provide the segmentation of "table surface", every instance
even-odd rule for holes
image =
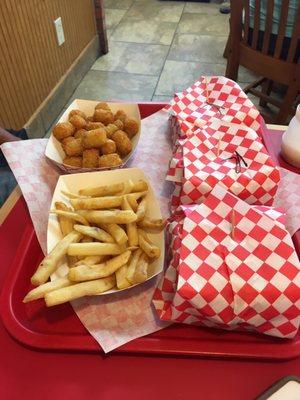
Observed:
[[[18,400],[22,398],[34,400],[43,397],[43,399],[99,399],[104,400],[121,398],[142,399],[188,399],[196,396],[204,400],[225,399],[236,400],[234,399],[252,400],[277,380],[287,375],[300,375],[300,359],[282,362],[259,362],[243,360],[232,360],[174,357],[163,357],[111,354],[107,356],[102,354],[68,353],[57,353],[37,351],[25,347],[14,340],[6,331],[0,321],[0,345],[1,351],[0,374],[0,399]],[[12,261],[17,246],[30,217],[24,200],[21,196],[20,191],[17,187],[0,211],[0,241],[1,245],[0,292],[7,271]],[[18,226],[12,230],[6,229],[12,221],[18,219]],[[285,127],[275,127],[281,130]]]

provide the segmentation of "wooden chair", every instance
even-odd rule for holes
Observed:
[[[259,51],[260,21],[260,0],[255,0],[254,20],[250,28],[250,23],[249,0],[231,0],[230,32],[228,42],[225,51],[228,59],[227,64],[226,77],[237,81],[239,65],[241,65],[255,73],[262,78],[247,86],[243,91],[254,94],[260,98],[260,105],[264,106],[268,103],[272,104],[277,107],[279,111],[274,122],[281,124],[285,124],[289,115],[294,114],[293,104],[294,104],[300,91],[300,59],[295,61],[298,43],[300,39],[300,5],[297,12],[295,22],[287,56],[284,60],[281,56],[284,44],[285,30],[290,0],[282,0],[281,13],[279,25],[279,31],[276,39],[274,54],[270,55],[270,43],[272,31],[272,27],[274,4],[274,0],[267,0],[267,8],[266,21],[261,49]],[[282,101],[271,97],[272,86],[273,82],[279,83],[287,86],[287,90]],[[261,85],[262,91],[256,90]]]

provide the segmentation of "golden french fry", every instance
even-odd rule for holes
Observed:
[[[138,235],[137,230],[136,224],[135,222],[131,222],[131,223],[126,224],[126,230],[128,238],[128,242],[129,246],[137,246],[139,243]],[[131,210],[131,208],[127,199],[127,196],[124,196],[122,205],[122,209],[125,210]]]
[[[75,199],[70,199],[70,201],[75,210],[83,209],[84,210],[88,210],[107,209],[120,207],[122,203],[123,197],[121,196],[107,196],[105,197],[95,197],[91,198]]]
[[[74,256],[67,256],[67,261],[69,268],[73,267],[78,261],[78,257]]]
[[[80,243],[88,243],[93,242],[93,238],[89,236],[85,235],[84,235],[81,240]]]
[[[146,254],[148,256],[151,258],[158,258],[160,255],[160,248],[153,244],[147,234],[143,230],[139,229],[138,228],[139,245],[141,248]]]
[[[131,193],[132,190],[134,186],[134,183],[130,180],[124,182],[124,188],[122,192],[122,196],[123,195],[130,193]]]
[[[113,237],[103,229],[97,227],[93,227],[80,225],[75,224],[74,226],[74,230],[83,234],[84,235],[88,236],[88,237],[96,239],[102,242],[111,243],[115,243],[115,241]]]
[[[109,196],[119,194],[124,190],[124,183],[117,183],[115,184],[107,185],[103,186],[93,187],[79,190],[79,195],[97,197]]]
[[[87,220],[87,221],[98,224],[105,223],[111,224],[112,223],[121,224],[125,224],[136,221],[136,214],[131,210],[98,210],[94,211],[86,210],[78,210],[77,212]]]
[[[144,218],[143,220],[138,222],[137,225],[145,231],[150,233],[154,233],[161,232],[165,227],[166,223],[167,222],[161,219],[153,220],[151,220]]]
[[[141,283],[145,281],[147,279],[148,275],[148,270],[149,260],[146,254],[144,253],[142,253],[138,260],[137,265],[135,271],[133,281],[134,279],[134,283]]]
[[[118,244],[106,243],[93,242],[91,243],[78,243],[70,244],[68,248],[67,253],[68,255],[83,256],[106,255],[115,255],[119,254],[123,251],[122,250]]]
[[[131,286],[131,283],[127,280],[126,276],[127,276],[128,265],[126,264],[122,266],[115,272],[116,278],[117,288],[119,289],[123,289],[127,288]]]
[[[72,220],[61,215],[58,215],[58,220],[63,237],[64,235],[65,237],[68,233],[72,232],[74,223],[73,220]],[[58,210],[67,211],[71,211],[71,208],[70,208],[65,204],[62,202],[55,202],[55,208]]]
[[[138,206],[138,208],[136,212],[137,218],[137,222],[138,222],[144,219],[146,213],[146,209],[147,203],[146,197],[144,197],[141,201]]]
[[[123,228],[116,224],[99,224],[100,228],[101,228],[109,233],[119,245],[123,245],[127,242],[128,238]]]
[[[81,215],[77,214],[78,213],[73,212],[58,210],[50,210],[50,213],[55,214],[66,217],[67,218],[77,221],[83,224],[84,225],[89,225],[88,221]]]
[[[66,197],[70,199],[77,199],[90,198],[87,196],[83,196],[73,193],[67,191],[61,190],[61,193]]]
[[[132,284],[134,283],[134,276],[136,267],[140,256],[141,256],[142,252],[142,251],[140,248],[134,252],[131,257],[128,263],[127,275],[126,276],[127,280]]]
[[[68,276],[71,281],[81,281],[92,280],[109,276],[118,270],[121,266],[125,265],[128,261],[131,253],[132,252],[128,250],[117,256],[112,258],[104,263],[96,265],[90,266],[83,265],[70,269]]]
[[[72,231],[60,241],[57,244],[54,248],[44,259],[39,266],[34,274],[31,279],[31,283],[36,286],[40,285],[46,282],[50,276],[56,269],[59,262],[67,252],[68,247],[72,243],[78,242],[81,239],[82,235],[76,231]]]
[[[85,257],[82,259],[78,261],[73,265],[76,266],[83,265],[87,265],[89,266],[97,264],[102,263],[104,262],[107,256],[103,256],[105,255],[101,256],[89,256]]]
[[[24,297],[23,302],[26,303],[37,299],[42,298],[48,293],[54,290],[55,290],[74,284],[66,277],[62,278],[60,278],[50,282],[45,283],[33,289]]]
[[[148,190],[148,186],[147,182],[143,181],[144,180],[139,180],[139,181],[135,183],[132,189],[132,192],[141,192],[146,191]]]
[[[48,307],[60,304],[85,296],[97,295],[113,288],[116,282],[115,275],[113,275],[106,278],[96,280],[87,282],[83,282],[76,284],[50,292],[45,295],[45,302]]]
[[[136,199],[137,198],[132,197],[130,193],[128,196],[127,194],[127,199],[131,208],[134,212],[136,212],[138,208],[138,203]]]

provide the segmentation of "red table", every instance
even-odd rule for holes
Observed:
[[[282,362],[264,362],[174,357],[159,357],[112,354],[105,356],[101,353],[97,354],[71,353],[54,353],[31,350],[16,342],[6,331],[0,321],[0,399],[6,400],[65,399],[113,400],[118,399],[181,399],[196,398],[208,400],[213,399],[252,400],[277,380],[287,375],[300,375],[300,359]],[[0,227],[0,290],[26,225],[30,218],[22,196],[12,208]],[[158,109],[158,105],[153,105]]]

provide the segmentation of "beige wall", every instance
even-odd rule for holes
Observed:
[[[71,65],[86,46],[96,35],[93,0],[0,0],[0,125],[17,129],[23,126],[30,117],[48,95]],[[53,20],[61,16],[65,35],[65,43],[58,47]]]

